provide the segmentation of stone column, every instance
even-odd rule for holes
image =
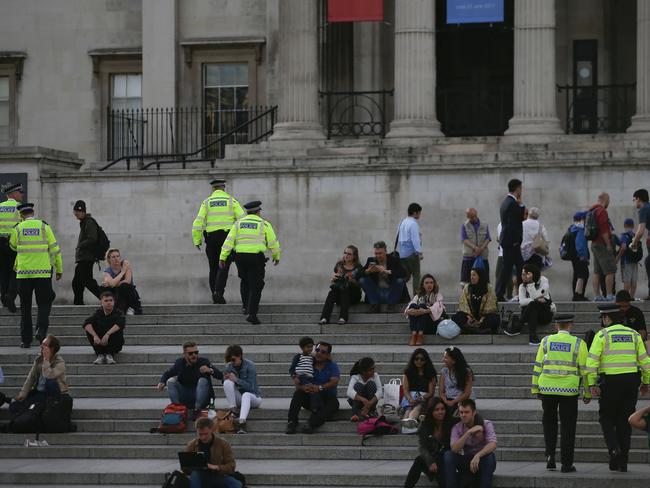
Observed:
[[[435,12],[433,0],[395,0],[395,74],[394,119],[387,137],[396,138],[425,139],[442,135],[436,113],[435,101],[436,95],[435,34]]]
[[[508,135],[549,134],[557,134],[562,133],[556,109],[555,27],[555,0],[515,0],[514,60],[514,107],[513,116],[509,123]]]
[[[176,0],[142,0],[142,68],[143,72],[142,85],[142,99],[143,107],[150,108],[160,108],[165,107],[172,108],[176,106],[176,62],[177,58],[176,5]]]
[[[319,140],[324,139],[323,129],[321,125],[318,100],[319,71],[318,62],[318,0],[280,0],[279,64],[280,76],[280,98],[278,110],[278,118],[271,141],[300,140]]]
[[[636,57],[637,61],[636,72],[636,113],[632,118],[632,123],[627,132],[650,132],[650,2],[647,0],[637,0],[637,40]]]

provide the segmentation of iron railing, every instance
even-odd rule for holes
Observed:
[[[184,169],[187,162],[210,162],[214,168],[214,160],[224,158],[225,145],[238,144],[253,144],[267,139],[273,132],[277,114],[277,106],[271,107],[258,106],[234,111],[201,110],[195,107],[172,109],[144,109],[108,111],[107,130],[107,158],[112,161],[102,168],[102,171],[112,167],[121,162],[125,162],[127,170],[131,170],[131,161],[136,160],[142,170],[155,165],[181,163]]]
[[[613,133],[624,133],[631,123],[631,119],[635,112],[635,84],[615,84],[591,86],[557,85],[559,96],[564,96],[564,105],[565,115],[564,126],[566,134]]]
[[[320,96],[326,100],[324,105],[327,135],[328,139],[339,137],[345,138],[374,137],[385,137],[387,126],[386,114],[387,96],[393,96],[393,90],[385,90],[383,91],[338,91],[320,92]]]

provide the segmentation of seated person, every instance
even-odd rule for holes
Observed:
[[[246,421],[251,408],[259,408],[262,402],[261,393],[257,381],[256,366],[254,362],[243,358],[243,351],[240,345],[231,345],[227,347],[225,354],[226,365],[223,375],[223,388],[228,404],[228,408],[234,411],[240,406],[239,417],[235,422],[237,427],[237,433],[246,433]]]
[[[469,283],[465,285],[460,297],[458,311],[452,316],[452,320],[466,333],[472,333],[489,332],[496,333],[501,321],[498,311],[496,295],[488,281],[487,272],[482,268],[473,268],[470,272]]]
[[[477,414],[475,401],[466,398],[459,405],[460,421],[451,429],[450,450],[444,453],[444,466],[445,488],[458,488],[461,474],[469,472],[479,477],[479,488],[490,488],[494,472],[496,468],[496,458],[494,452],[497,447],[497,437],[492,423],[488,420],[484,420]]]
[[[637,411],[629,417],[629,423],[631,427],[638,429],[647,433],[648,437],[648,444],[650,450],[650,405]]]
[[[131,266],[127,260],[122,260],[119,249],[109,249],[106,254],[106,260],[109,266],[105,268],[101,288],[108,289],[112,291],[116,297],[116,307],[125,315],[142,315],[142,307],[140,302],[140,298],[136,289]]]
[[[115,306],[115,300],[111,291],[104,290],[100,294],[100,299],[101,307],[91,316],[86,319],[83,327],[86,333],[87,338],[97,357],[93,363],[98,365],[101,364],[115,364],[114,355],[121,351],[124,344],[124,338],[123,333],[125,326],[125,317]]]
[[[290,366],[289,371],[295,385],[304,385],[313,384],[314,372],[314,363],[315,359],[313,353],[314,342],[312,338],[308,337],[302,337],[299,342],[299,346],[302,352],[295,355]],[[309,393],[310,403],[310,410],[315,413],[323,406],[321,396],[318,392]]]
[[[322,325],[329,323],[330,317],[335,303],[339,304],[339,324],[345,324],[348,320],[350,305],[358,303],[361,298],[361,291],[358,281],[362,268],[359,262],[358,249],[354,246],[350,245],[344,249],[343,258],[336,263],[331,280],[330,289],[323,307],[319,323]]]
[[[375,371],[375,363],[373,359],[368,357],[364,357],[355,363],[350,372],[350,379],[347,391],[348,402],[352,408],[352,414],[351,421],[356,422],[364,420],[368,417],[377,417],[376,407],[378,402],[382,397],[382,384],[379,376]]]
[[[203,452],[207,460],[207,470],[193,470],[190,474],[190,488],[241,488],[241,483],[232,476],[235,472],[236,464],[232,450],[228,442],[213,433],[213,420],[204,416],[196,421],[195,426],[197,437],[187,444],[187,452]]]
[[[223,373],[212,365],[207,358],[199,357],[198,345],[194,342],[188,341],[183,344],[183,356],[175,361],[171,368],[163,373],[157,386],[161,391],[167,386],[170,402],[186,405],[188,409],[194,410],[194,417],[198,416],[201,410],[207,406],[214,393],[211,383],[211,376],[223,381]]]
[[[460,402],[466,399],[475,399],[475,393],[473,389],[474,375],[463,354],[459,348],[454,346],[450,346],[445,349],[443,356],[444,365],[441,369],[439,388],[440,397],[451,411],[456,411]]]
[[[15,414],[34,403],[45,403],[47,397],[69,394],[69,387],[67,382],[65,362],[59,353],[60,343],[56,337],[50,334],[40,343],[41,353],[35,360],[24,384],[19,394],[9,406],[9,410]]]
[[[624,317],[624,325],[635,330],[640,334],[645,342],[648,338],[647,328],[643,312],[637,307],[629,304],[633,300],[629,292],[625,290],[618,291],[615,296],[616,304],[619,305]]]
[[[360,284],[365,293],[369,303],[371,304],[371,312],[375,313],[379,312],[379,304],[396,304],[401,298],[404,292],[405,287],[404,272],[400,259],[388,254],[386,244],[384,241],[379,241],[373,244],[374,252],[374,257],[369,258],[361,272]]]
[[[416,295],[412,299],[403,313],[409,318],[411,333],[409,344],[411,346],[422,345],[424,341],[424,333],[435,334],[437,326],[446,316],[443,301],[443,296],[439,292],[438,284],[434,277],[430,274],[425,274],[421,279]]]
[[[435,392],[437,381],[437,372],[427,351],[422,348],[417,348],[412,354],[410,359],[404,371],[402,382],[404,395],[400,406],[404,409],[404,415],[402,421],[407,428],[415,428],[417,425],[417,420],[422,410],[430,401],[433,397]]]

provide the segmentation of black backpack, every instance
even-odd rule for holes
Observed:
[[[97,242],[94,253],[95,253],[95,259],[98,261],[104,261],[106,258],[106,253],[110,247],[110,241],[102,227],[97,224]]]
[[[8,432],[15,433],[40,433],[42,425],[41,417],[45,406],[43,403],[32,403],[26,408],[15,415],[7,427]]]
[[[58,396],[49,396],[46,401],[44,409],[41,416],[42,432],[53,433],[64,433],[74,431],[73,425],[71,421],[71,416],[73,404],[73,399],[68,395],[60,395]]]
[[[632,250],[631,246],[632,245],[628,244],[625,251],[625,258],[627,263],[637,263],[641,261],[643,257],[643,250],[642,245],[638,242],[636,250]]]
[[[561,259],[566,261],[570,261],[574,260],[577,256],[576,241],[576,234],[568,230],[562,238],[561,243],[559,248],[559,252]]]
[[[162,488],[190,488],[190,482],[186,475],[180,471],[177,470],[171,473],[167,473],[165,476],[165,481]]]

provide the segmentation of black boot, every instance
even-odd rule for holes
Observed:
[[[549,470],[556,470],[556,465],[555,456],[553,455],[548,455],[547,458],[547,462],[546,469]]]
[[[613,450],[609,452],[609,470],[612,471],[618,471],[619,469],[619,453],[615,450]]]

